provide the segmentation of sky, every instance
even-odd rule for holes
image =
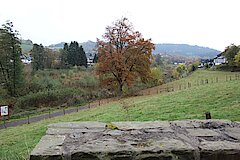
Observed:
[[[16,30],[18,30],[22,39],[29,39],[36,43],[45,45],[45,46],[62,42],[68,42],[72,41],[85,42],[89,40],[94,41],[98,38],[101,38],[105,31],[106,27],[113,24],[113,22],[123,17],[127,17],[133,25],[135,30],[140,32],[146,39],[151,38],[154,43],[171,43],[197,45],[216,49],[223,51],[225,47],[233,43],[240,46],[240,8],[240,0],[117,0],[37,0],[0,0],[0,25],[4,24],[8,20],[12,21]]]

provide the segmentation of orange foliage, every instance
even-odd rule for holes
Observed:
[[[98,56],[99,56],[97,68],[97,72],[100,77],[100,81],[103,86],[111,86],[113,85],[118,87],[119,94],[121,95],[122,93],[123,86],[126,85],[129,87],[133,85],[133,83],[137,77],[140,77],[143,82],[145,82],[148,80],[150,72],[150,66],[152,59],[152,50],[154,49],[154,45],[151,41],[151,39],[145,40],[139,32],[133,31],[133,27],[129,22],[127,18],[122,18],[114,23],[113,26],[106,27],[106,32],[103,36],[103,40],[97,40],[98,44]]]

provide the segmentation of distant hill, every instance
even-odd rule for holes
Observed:
[[[94,55],[96,52],[96,42],[91,41],[87,41],[87,42],[80,43],[79,45],[82,45],[83,48],[86,53],[90,54],[90,53]]]
[[[162,53],[170,55],[184,56],[189,57],[210,58],[214,58],[218,53],[219,55],[220,51],[206,47],[203,47],[195,45],[181,44],[156,44],[155,49],[153,52],[153,54],[157,54]]]
[[[211,58],[214,58],[216,55],[220,53],[220,51],[206,47],[196,46],[198,45],[179,44],[156,44],[155,49],[153,52],[153,54],[166,54],[174,56],[174,55],[188,57]],[[82,45],[86,53],[88,54],[90,53],[95,54],[95,52],[96,42],[88,41],[87,42],[79,43],[79,45]],[[56,49],[63,48],[65,42],[60,42],[62,43],[54,44],[47,47],[51,48],[55,48]]]
[[[33,42],[30,40],[21,40],[21,45],[22,53],[27,54],[33,47]]]
[[[55,49],[60,49],[64,47],[64,44],[67,42],[60,42],[60,43],[48,45],[50,46],[47,47]]]

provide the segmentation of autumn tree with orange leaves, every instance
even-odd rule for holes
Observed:
[[[121,96],[123,92],[123,86],[131,87],[136,79],[140,78],[143,83],[147,82],[149,78],[150,74],[150,65],[152,61],[152,50],[154,49],[154,45],[150,39],[145,40],[142,36],[140,32],[134,31],[132,25],[127,18],[123,18],[118,20],[111,26],[106,27],[106,31],[104,35],[102,40],[98,39],[97,41],[98,45],[98,55],[97,74],[99,75],[101,84],[104,87],[109,86],[113,87],[117,87],[118,95]]]

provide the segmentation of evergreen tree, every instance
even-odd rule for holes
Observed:
[[[79,47],[80,53],[80,64],[78,65],[82,66],[85,66],[87,69],[87,58],[84,50],[82,46]]]
[[[87,67],[87,58],[84,50],[82,46],[79,46],[78,42],[74,41],[75,42],[71,42],[68,48],[67,55],[67,60],[68,64],[72,65],[73,66],[83,66]]]
[[[96,53],[94,56],[93,63],[97,63],[98,59],[98,55]]]
[[[74,42],[71,42],[68,49],[68,53],[67,58],[68,64],[72,65],[72,66],[76,65],[76,60],[77,62],[76,58],[77,59],[76,55],[78,48],[78,44],[75,40]]]
[[[20,45],[21,43],[18,37],[18,32],[13,30],[13,26],[12,22],[6,22],[8,23],[2,25],[2,28],[0,28],[0,68],[1,76],[3,80],[3,84],[4,86],[7,90],[10,96],[16,96],[20,94],[21,89],[22,89],[24,84],[23,71],[23,67],[20,59],[21,51]]]
[[[44,69],[44,48],[41,43],[39,46],[38,44],[34,44],[33,47],[32,51],[33,63],[33,71],[42,70]]]
[[[33,47],[32,51],[33,61],[33,71],[42,70],[46,69],[47,68],[52,68],[54,59],[55,59],[54,51],[48,48],[44,48],[42,44],[38,45],[39,44],[34,44]]]
[[[61,68],[67,68],[68,64],[68,58],[67,60],[68,56],[67,58],[68,54],[68,44],[66,43],[65,42],[64,47],[63,49],[60,49],[60,62]]]

